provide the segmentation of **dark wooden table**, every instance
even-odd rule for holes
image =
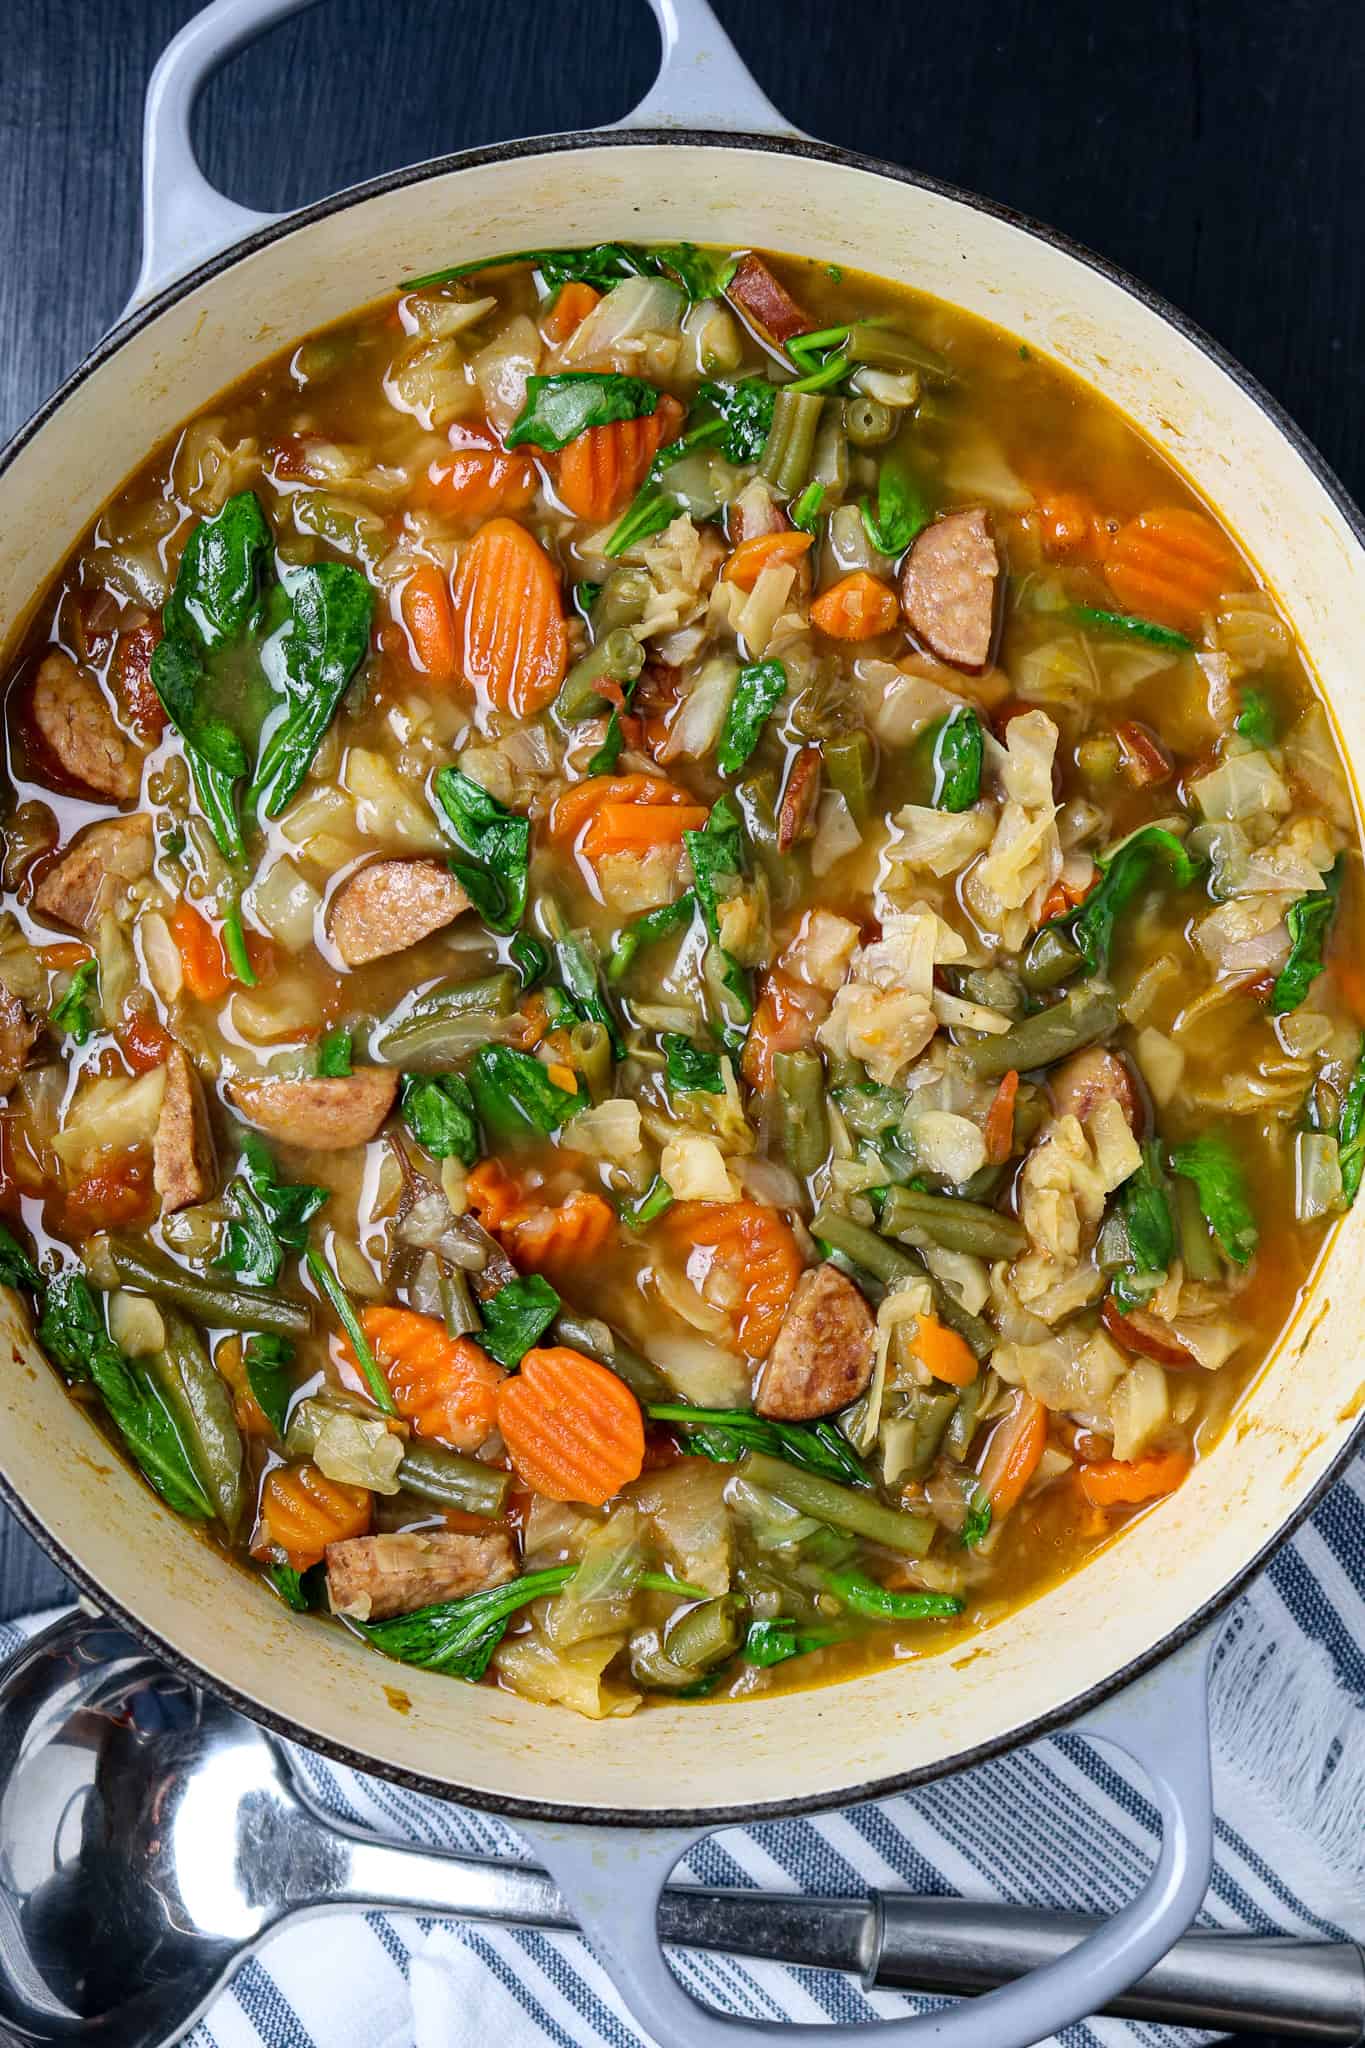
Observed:
[[[1299,420],[1358,498],[1365,496],[1365,286],[1358,198],[1365,185],[1365,41],[1355,0],[1145,0],[1105,9],[1088,0],[961,0],[941,11],[890,2],[858,11],[822,0],[716,0],[718,10],[762,86],[795,123],[819,137],[919,167],[1051,222],[1155,286],[1217,336]],[[242,203],[279,210],[399,164],[471,144],[618,119],[651,81],[657,40],[643,0],[436,0],[330,0],[237,58],[205,93],[197,124],[208,174]],[[117,315],[136,272],[140,98],[157,51],[194,9],[192,0],[10,0],[5,12],[0,167],[0,436],[17,426]],[[7,1518],[0,1522],[0,1617],[60,1598],[61,1577]]]

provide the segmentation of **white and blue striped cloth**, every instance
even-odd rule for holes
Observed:
[[[1365,1940],[1365,1458],[1361,1459],[1230,1616],[1221,1636],[1212,1689],[1218,1827],[1215,1870],[1202,1921],[1230,1931]],[[1114,1767],[1113,1752],[1065,1734],[913,1793],[835,1814],[727,1831],[701,1846],[682,1869],[701,1883],[852,1894],[872,1886],[1110,1913],[1136,1892],[1157,1850],[1157,1820],[1141,1786]],[[189,2048],[537,2048],[641,2048],[643,2041],[588,1947],[576,1937],[462,1927],[374,1912],[344,1924],[333,1917],[285,1932],[243,1968],[189,2039]],[[894,1994],[863,1994],[852,1980],[829,1973],[686,1954],[674,1959],[690,1990],[719,2007],[754,2018],[846,2021],[909,2014],[924,2003]],[[383,1834],[467,1853],[524,1858],[525,1845],[498,1820],[342,1770],[298,1750],[298,1763],[320,1804]],[[1101,2019],[1066,2030],[1063,2048],[1181,2048],[1204,2036]]]

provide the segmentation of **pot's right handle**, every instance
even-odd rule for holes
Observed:
[[[283,217],[245,208],[218,192],[203,175],[193,148],[190,124],[194,105],[209,77],[234,53],[277,22],[315,4],[317,0],[213,0],[178,32],[159,58],[148,85],[143,122],[142,254],[139,275],[122,319],[206,258]],[[648,0],[660,29],[662,47],[659,74],[646,97],[617,128],[670,127],[794,135],[795,131],[760,91],[706,0]]]
[[[782,2026],[733,2018],[701,2007],[673,1975],[659,1945],[656,1926],[657,1897],[679,1857],[715,1829],[653,1832],[517,1822],[558,1884],[632,2014],[661,2048],[785,2048],[791,2042],[822,2048],[839,2039],[867,2039],[887,2048],[1026,2048],[1093,2014],[1151,1968],[1190,1924],[1205,1894],[1212,1866],[1213,1820],[1207,1708],[1207,1673],[1211,1643],[1197,1642],[1072,1727],[1073,1731],[1116,1744],[1141,1765],[1155,1795],[1164,1830],[1158,1864],[1140,1896],[1061,1959],[1008,1986],[946,2010],[846,2031],[823,2024]]]

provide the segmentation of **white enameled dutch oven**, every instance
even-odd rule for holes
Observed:
[[[706,2014],[673,1979],[654,1940],[654,1897],[687,1844],[727,1822],[857,1801],[911,1786],[1068,1723],[1120,1743],[1147,1771],[1164,1818],[1161,1862],[1142,1897],[1060,1963],[969,2006],[875,2029],[887,2038],[1021,2048],[1097,2007],[1148,1968],[1194,1914],[1208,1878],[1211,1826],[1201,1635],[1208,1620],[1307,1512],[1346,1457],[1365,1403],[1357,1336],[1365,1307],[1365,1209],[1358,1209],[1326,1250],[1308,1298],[1216,1450],[1177,1493],[1079,1573],[965,1646],[841,1686],[733,1705],[679,1704],[600,1724],[413,1669],[402,1674],[410,1709],[395,1711],[388,1666],[337,1627],[296,1617],[162,1506],[108,1448],[15,1320],[0,1382],[3,1497],[88,1596],[179,1667],[278,1731],[363,1770],[514,1816],[569,1894],[624,1995],[650,2033],[669,2048],[767,2038],[772,2029]],[[761,96],[702,0],[652,0],[665,45],[659,83],[621,127],[484,148],[391,174],[278,221],[250,214],[207,187],[189,148],[189,112],[202,82],[235,47],[309,0],[217,0],[174,40],[153,76],[146,113],[144,267],[128,314],[0,458],[0,613],[12,634],[98,509],[156,444],[257,362],[413,276],[484,253],[615,239],[769,247],[882,273],[979,314],[1064,364],[1124,410],[1238,533],[1299,632],[1352,762],[1365,762],[1365,689],[1357,652],[1365,599],[1365,526],[1319,457],[1260,390],[1186,321],[1136,284],[1045,230],[929,179],[796,136]]]

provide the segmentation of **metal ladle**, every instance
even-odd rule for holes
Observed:
[[[33,1639],[0,1676],[0,2035],[5,2043],[102,2042],[113,2048],[159,2048],[182,2039],[242,1961],[287,1922],[314,1914],[380,1908],[542,1928],[573,1928],[573,1915],[556,1887],[535,1867],[466,1858],[384,1842],[318,1811],[299,1786],[282,1746],[256,1725],[161,1664],[122,1629],[76,1614]],[[981,1991],[1065,1952],[1088,1928],[1084,1918],[880,1893],[870,1899],[827,1899],[677,1886],[663,1893],[660,1931],[674,1944],[851,1971],[882,1987],[947,1992]],[[1182,2025],[1272,2033],[1307,2042],[1356,2043],[1365,2031],[1365,1965],[1358,1947],[1193,1934],[1109,2011]]]

